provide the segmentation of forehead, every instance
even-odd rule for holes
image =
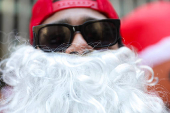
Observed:
[[[59,11],[54,14],[50,17],[45,20],[42,24],[56,23],[56,22],[64,20],[67,20],[67,23],[74,25],[79,25],[90,19],[95,19],[97,20],[102,19],[106,19],[107,17],[99,12],[92,9],[86,8],[73,8],[71,9],[67,9]]]

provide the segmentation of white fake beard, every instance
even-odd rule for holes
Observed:
[[[3,74],[3,79],[11,88],[11,94],[8,94],[8,96],[2,96],[0,108],[5,113],[166,113],[164,105],[161,99],[155,95],[147,92],[147,88],[149,85],[153,85],[152,82],[154,77],[147,73],[150,72],[153,74],[151,69],[149,67],[138,65],[138,61],[135,55],[132,51],[125,47],[119,49],[110,51],[100,52],[95,51],[87,55],[82,56],[65,54],[63,53],[47,53],[37,50],[30,46],[21,46],[17,51],[12,54],[10,58],[1,62],[1,63],[5,62],[6,64],[5,68],[1,70]],[[8,91],[3,94],[6,94],[10,91]]]

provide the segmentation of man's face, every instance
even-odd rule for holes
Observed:
[[[87,21],[92,20],[97,20],[104,19],[108,18],[106,16],[102,14],[97,11],[91,9],[85,8],[71,8],[73,9],[68,9],[62,10],[58,12],[57,12],[53,15],[45,20],[42,24],[60,23],[66,23],[72,25],[80,25]],[[89,45],[88,45],[86,41],[84,39],[81,33],[75,33],[71,46],[68,47],[65,52],[68,53],[76,53],[74,52],[81,54],[88,50],[92,51],[94,49]],[[98,48],[101,49],[116,49],[118,48],[118,44],[116,44],[112,46],[107,48]]]

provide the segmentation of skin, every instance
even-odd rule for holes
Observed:
[[[42,24],[46,24],[59,23],[67,23],[71,25],[80,25],[87,21],[91,20],[95,20],[106,19],[107,17],[99,12],[91,9],[85,8],[73,8],[71,9],[67,9],[56,12],[55,14],[45,20]],[[88,42],[86,42],[81,34],[82,33],[75,33],[71,46],[67,48],[65,52],[71,54],[71,53],[75,53],[82,54],[88,51],[88,52],[93,50],[93,48],[86,43]],[[118,49],[118,44],[116,44],[108,48],[100,48],[103,49]]]

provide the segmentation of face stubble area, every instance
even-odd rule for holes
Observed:
[[[138,65],[138,60],[134,53],[130,49],[123,47],[117,50],[110,50],[101,52],[95,51],[85,55],[73,55],[62,53],[46,53],[40,50],[34,49],[33,47],[26,45],[17,47],[15,52],[13,52],[9,58],[1,62],[1,65],[5,64],[5,67],[1,68],[2,75],[4,82],[11,87],[7,89],[3,89],[2,96],[0,103],[0,111],[3,111],[5,113],[127,113],[167,113],[164,105],[161,99],[155,93],[147,91],[147,87],[153,85],[152,81],[154,80],[153,74],[148,74],[149,72],[152,73],[152,71],[149,67]]]

